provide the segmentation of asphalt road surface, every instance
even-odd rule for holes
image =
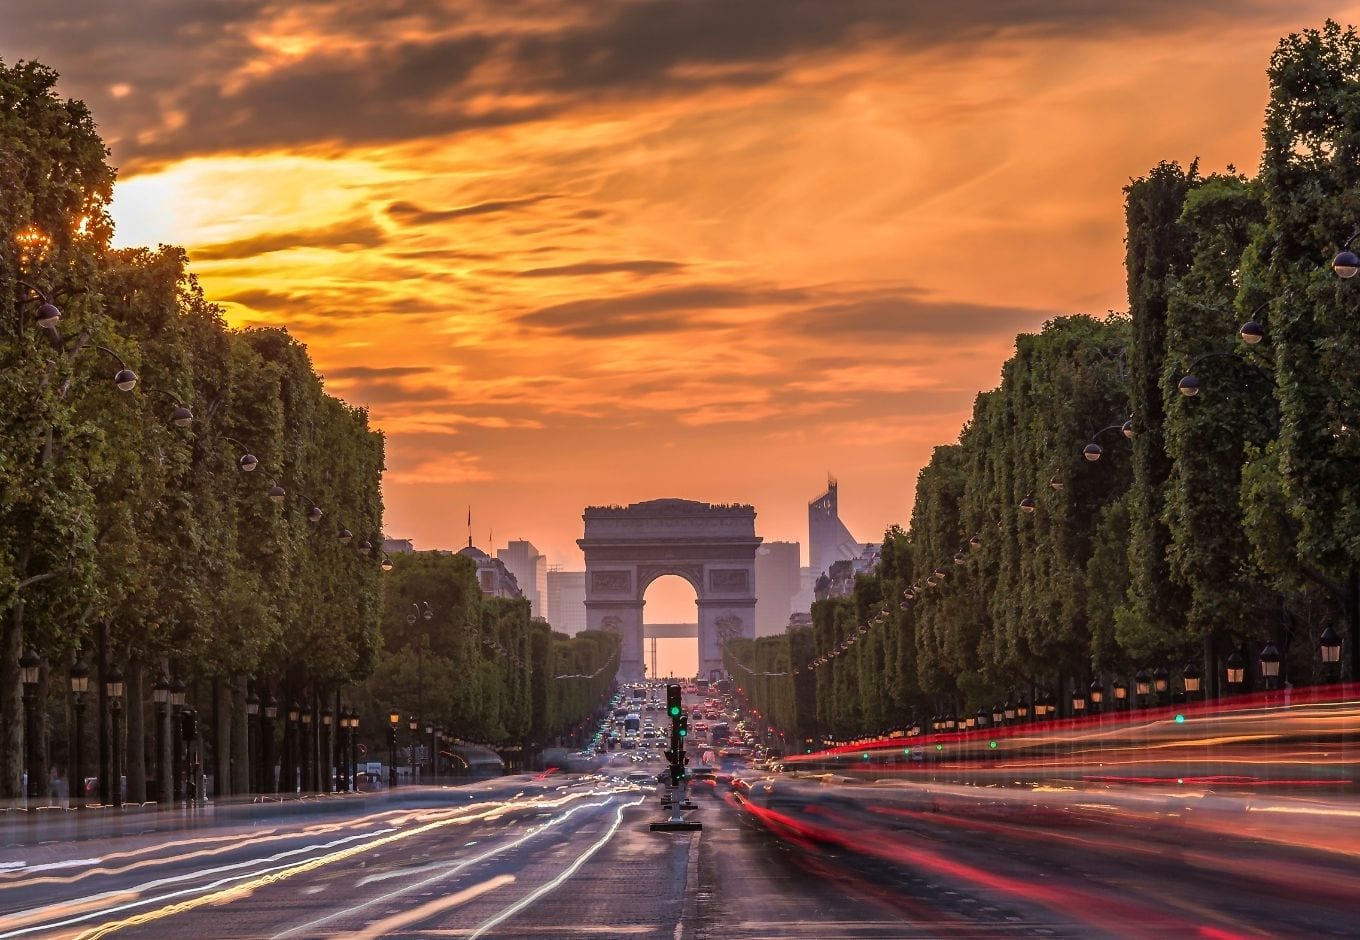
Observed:
[[[621,937],[732,940],[783,938],[1194,936],[1354,936],[1360,933],[1360,873],[1354,848],[1355,815],[1307,820],[1308,805],[1218,802],[1175,819],[1167,803],[1140,794],[1128,803],[1073,794],[1007,794],[975,788],[861,785],[818,779],[759,778],[733,786],[701,782],[693,790],[702,833],[651,833],[646,824],[662,816],[654,788],[612,777],[507,778],[459,790],[415,790],[342,804],[330,812],[80,841],[64,841],[0,852],[0,937],[77,937]],[[1288,840],[1257,829],[1235,837],[1233,819],[1276,810],[1291,828]],[[618,763],[619,774],[641,765]]]
[[[508,777],[460,788],[418,788],[268,808],[255,818],[224,812],[192,822],[161,813],[111,836],[90,828],[82,839],[56,827],[57,841],[0,849],[0,937],[322,938],[335,937],[649,938],[726,940],[945,937],[1135,937],[1360,936],[1360,806],[1340,800],[1129,790],[1012,789],[752,774],[728,765],[736,779],[699,780],[692,789],[700,833],[652,833],[647,824],[663,817],[655,785],[627,782],[628,771],[662,769],[620,752],[593,774]]]

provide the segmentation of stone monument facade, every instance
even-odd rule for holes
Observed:
[[[755,553],[762,539],[755,535],[755,509],[747,505],[716,505],[683,499],[659,499],[624,506],[587,508],[584,513],[584,537],[577,542],[585,554],[587,628],[614,632],[622,638],[618,679],[627,683],[643,679],[643,611],[645,591],[652,581],[667,574],[684,577],[697,591],[700,679],[722,676],[722,643],[732,637],[755,638]]]

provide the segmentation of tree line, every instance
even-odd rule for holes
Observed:
[[[852,594],[815,603],[811,628],[731,646],[727,664],[756,707],[797,736],[875,734],[944,713],[969,714],[1007,701],[1049,697],[1067,714],[1070,696],[1094,683],[1107,690],[1145,670],[1167,669],[1174,690],[1186,672],[1202,674],[1205,695],[1226,693],[1228,664],[1244,667],[1243,688],[1260,687],[1263,661],[1279,654],[1281,682],[1306,685],[1356,675],[1360,606],[1360,288],[1342,253],[1360,224],[1360,38],[1330,21],[1281,40],[1270,61],[1262,163],[1256,176],[1163,162],[1125,187],[1127,313],[1056,317],[1036,335],[1021,335],[995,389],[980,393],[956,443],[939,446],[918,476],[910,525],[886,532],[878,570],[857,579]],[[1322,652],[1345,641],[1349,654],[1330,664]]]
[[[198,714],[217,793],[248,792],[261,754],[248,718],[274,700],[282,714],[294,701],[320,725],[324,709],[353,703],[414,708],[405,666],[429,647],[428,712],[468,739],[497,743],[542,741],[581,720],[603,696],[599,668],[611,653],[606,638],[555,636],[518,601],[482,601],[465,559],[394,561],[382,554],[383,439],[364,411],[327,394],[304,346],[279,327],[232,330],[201,290],[179,247],[114,249],[109,211],[115,174],[87,107],[55,95],[56,72],[36,62],[0,63],[0,373],[0,678],[0,798],[18,798],[26,765],[44,795],[50,765],[70,766],[74,744],[70,672],[81,663],[91,669],[83,766],[105,779],[114,742],[105,680],[123,674],[125,724],[119,734],[130,800],[146,799],[153,789],[147,775],[171,760],[155,742],[174,738],[151,704],[162,679],[185,684],[185,700]],[[427,593],[440,617],[422,638],[405,629],[406,593]],[[33,654],[40,664],[34,716],[26,707],[20,662]],[[381,739],[374,712],[360,730]],[[387,576],[397,577],[401,590],[384,593]],[[595,675],[590,680],[553,680],[553,675]]]

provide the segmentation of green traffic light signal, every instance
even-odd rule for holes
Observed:
[[[679,705],[671,705],[669,708],[669,713],[671,717],[677,717],[681,714],[681,709]]]

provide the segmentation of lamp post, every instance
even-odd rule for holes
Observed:
[[[276,697],[270,692],[262,702],[261,734],[262,766],[262,792],[278,792],[278,777],[275,771],[274,749],[275,741],[274,723],[276,719],[278,709]]]
[[[430,750],[429,761],[430,767],[429,771],[431,778],[437,777],[437,765],[436,761],[438,750],[436,736],[436,730],[432,722],[427,721],[425,725],[425,733],[430,742]]]
[[[1281,654],[1273,642],[1268,642],[1262,650],[1259,656],[1260,667],[1266,690],[1272,691],[1278,688],[1281,664]]]
[[[40,798],[42,790],[36,772],[40,763],[40,733],[37,726],[38,709],[37,704],[38,687],[42,661],[30,648],[21,657],[19,661],[23,692],[26,785],[25,794],[29,802]]]
[[[258,695],[252,688],[246,697],[247,733],[247,760],[252,771],[248,774],[249,788],[252,793],[258,793],[260,789],[260,762],[258,754],[260,742],[259,719],[261,702]]]
[[[360,723],[360,717],[357,711],[352,710],[350,714],[349,758],[349,782],[351,791],[357,790],[357,740]]]
[[[177,678],[172,681],[170,688],[172,764],[171,771],[171,802],[183,800],[182,784],[184,772],[183,750],[185,744],[182,733],[182,723],[179,719],[186,703],[186,685],[181,679]]]
[[[1324,678],[1330,681],[1335,681],[1339,676],[1340,669],[1341,639],[1332,626],[1328,625],[1321,634],[1319,647],[1320,657],[1324,667]]]
[[[296,794],[299,786],[298,775],[298,728],[301,710],[299,704],[295,701],[291,701],[286,711],[285,746],[285,760],[288,775],[286,793]]]
[[[169,772],[166,757],[166,726],[171,687],[168,679],[164,672],[159,672],[152,691],[155,719],[155,741],[156,755],[155,762],[156,772],[157,802],[162,805],[171,802]]]
[[[1152,688],[1152,678],[1150,673],[1145,669],[1140,669],[1135,676],[1135,692],[1141,709],[1148,706]]]
[[[1170,685],[1170,675],[1165,666],[1158,665],[1152,672],[1153,691],[1157,698],[1158,704],[1167,704],[1167,695]]]
[[[69,805],[74,809],[84,807],[84,780],[81,760],[84,744],[84,714],[86,703],[85,698],[88,690],[89,670],[83,659],[78,658],[72,667],[69,674],[71,691],[73,698],[74,724],[74,739],[71,756],[68,790],[69,790]]]
[[[1100,678],[1093,679],[1089,687],[1088,693],[1088,697],[1092,714],[1100,715],[1101,710],[1101,706],[1103,702],[1104,690]]]
[[[417,735],[420,723],[416,716],[412,715],[408,717],[409,741],[409,762],[412,782],[415,783],[417,776]]]
[[[1227,659],[1225,663],[1227,682],[1232,693],[1236,693],[1240,690],[1245,678],[1245,661],[1238,651],[1234,650]]]
[[[1188,700],[1193,701],[1202,697],[1203,693],[1202,687],[1203,673],[1200,667],[1192,661],[1183,670],[1184,691]]]
[[[319,789],[316,778],[317,765],[316,756],[316,743],[314,734],[312,705],[308,704],[302,708],[300,715],[301,743],[301,788],[303,792],[315,792]]]
[[[1071,704],[1073,717],[1082,717],[1085,715],[1088,702],[1087,695],[1080,687],[1073,690],[1071,698]]]
[[[320,791],[324,793],[331,793],[335,791],[336,769],[333,723],[334,714],[328,705],[321,713],[321,748],[322,759],[318,764],[325,776],[321,784]]]
[[[1116,679],[1113,685],[1113,689],[1115,701],[1115,711],[1117,712],[1128,709],[1128,694],[1129,690],[1127,682],[1122,679]]]
[[[124,692],[124,676],[115,665],[106,674],[104,680],[106,694],[108,698],[111,721],[112,750],[111,773],[111,787],[112,803],[115,808],[122,808],[122,747],[121,724],[122,700]]]
[[[397,785],[396,756],[398,728],[401,718],[400,711],[394,708],[388,714],[389,724],[388,734],[389,752],[389,786],[394,789]]]

